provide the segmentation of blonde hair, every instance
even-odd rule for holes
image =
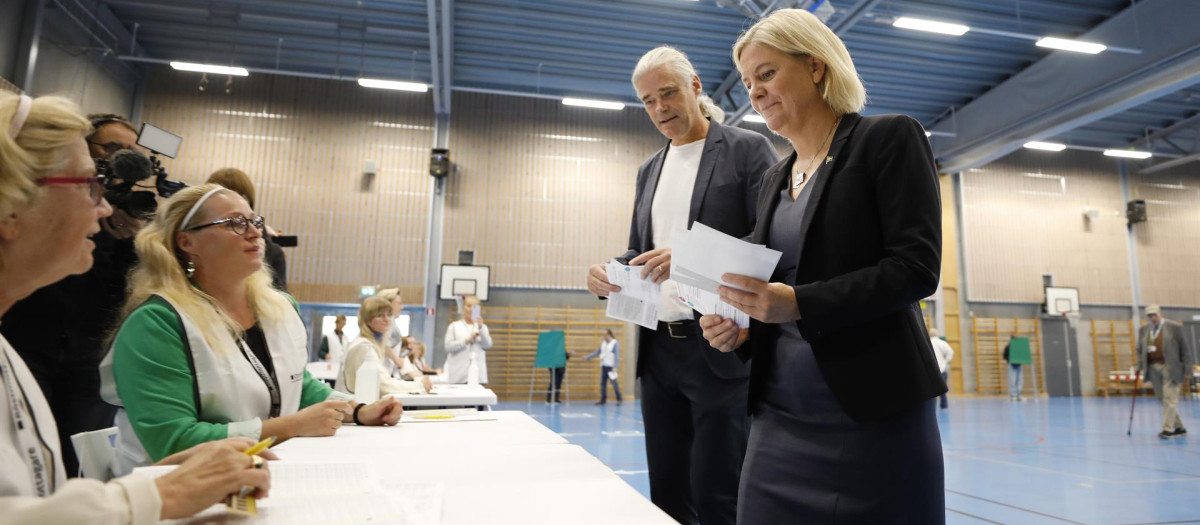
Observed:
[[[383,299],[389,302],[389,303],[395,299],[400,296],[400,292],[398,288],[389,288],[378,291],[375,296]],[[398,314],[400,312],[393,312]]]
[[[236,168],[222,168],[212,173],[208,178],[206,182],[220,185],[241,195],[247,202],[251,209],[256,209],[255,198],[256,194],[254,185],[247,174],[241,170]]]
[[[636,84],[646,73],[663,67],[671,74],[676,77],[681,84],[680,89],[688,89],[692,84],[693,77],[699,78],[687,56],[682,51],[670,46],[660,46],[644,54],[635,67],[631,76],[631,83]],[[699,111],[714,122],[721,123],[725,118],[725,112],[707,95],[701,93],[698,97]]]
[[[219,354],[233,349],[223,347],[217,335],[221,329],[234,334],[243,334],[243,328],[228,315],[217,300],[190,282],[185,273],[187,258],[177,245],[177,235],[188,226],[182,223],[188,212],[208,192],[215,190],[221,193],[237,194],[213,183],[183,189],[159,206],[155,219],[139,232],[134,242],[139,261],[130,274],[129,283],[129,297],[123,309],[123,318],[152,296],[158,295],[170,301],[179,311],[197,324],[209,346]],[[259,270],[247,278],[247,299],[256,317],[275,320],[295,311],[290,300],[272,287],[271,272],[264,263]],[[203,206],[191,221],[192,225],[207,219]]]
[[[370,321],[381,313],[387,312],[391,312],[391,305],[390,301],[376,295],[365,299],[361,305],[358,314],[358,323],[360,335],[372,343],[378,349],[382,349],[382,345],[374,336],[375,332],[369,325]]]
[[[801,9],[783,9],[774,12],[754,25],[740,36],[733,47],[732,57],[740,71],[740,57],[744,49],[751,44],[765,45],[798,58],[809,57],[818,58],[826,64],[826,71],[818,87],[824,101],[836,114],[846,114],[861,111],[866,102],[866,91],[846,47],[839,37],[813,14]]]
[[[53,96],[33,98],[27,118],[14,139],[8,132],[20,102],[20,96],[9,94],[0,94],[0,217],[7,216],[29,204],[38,194],[35,180],[65,169],[70,160],[69,147],[90,132],[92,128],[75,103],[65,98]]]

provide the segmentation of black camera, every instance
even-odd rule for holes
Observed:
[[[123,211],[132,216],[145,219],[152,219],[157,209],[156,195],[167,199],[186,186],[183,182],[169,180],[167,172],[156,156],[148,156],[133,150],[119,150],[109,159],[95,159],[97,174],[105,177],[106,183],[105,197],[114,207]],[[154,191],[139,191],[134,188],[141,188]],[[154,185],[147,185],[151,177]]]
[[[152,220],[157,208],[155,194],[166,199],[188,186],[181,182],[169,180],[167,172],[157,157],[158,153],[174,159],[183,138],[144,122],[138,134],[137,144],[152,152],[149,157],[134,150],[119,150],[108,159],[95,159],[98,175],[106,176],[106,187],[105,198],[115,207],[134,217]],[[141,183],[152,177],[154,181],[152,186]],[[142,188],[155,191],[138,191],[134,188]]]

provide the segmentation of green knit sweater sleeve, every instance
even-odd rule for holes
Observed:
[[[188,349],[181,320],[165,300],[155,297],[133,311],[121,326],[114,341],[113,352],[113,373],[118,393],[134,431],[148,454],[154,461],[201,443],[227,438],[227,425],[199,421],[193,388],[194,376],[188,363]]]

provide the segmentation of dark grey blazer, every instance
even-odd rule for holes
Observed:
[[[1182,384],[1186,376],[1190,376],[1193,364],[1192,360],[1193,354],[1184,333],[1182,324],[1168,319],[1163,319],[1162,335],[1163,341],[1161,350],[1165,361],[1165,375],[1177,384]],[[1140,368],[1144,373],[1147,369],[1147,356],[1146,351],[1147,339],[1152,331],[1147,323],[1139,328],[1136,346]]]
[[[688,226],[697,221],[739,239],[753,232],[762,174],[779,159],[769,140],[761,134],[735,127],[727,127],[711,121],[691,198]],[[653,244],[651,209],[664,159],[668,148],[664,147],[641,165],[637,179],[635,203],[629,238],[629,250],[614,259],[625,264],[638,255],[656,248]],[[709,366],[717,376],[728,379],[749,376],[749,366],[732,354],[724,354],[710,347],[702,338],[698,338]],[[639,332],[639,348],[645,348],[642,344],[649,330],[642,328]],[[642,352],[638,352],[637,375],[641,375],[643,368]]]

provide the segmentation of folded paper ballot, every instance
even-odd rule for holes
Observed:
[[[647,328],[656,329],[658,319],[658,309],[662,299],[661,285],[640,277],[644,266],[626,266],[611,260],[606,266],[607,277],[610,283],[621,288],[620,292],[610,294],[607,302],[606,315],[611,318],[634,323]]]
[[[776,267],[781,256],[781,252],[735,238],[711,228],[699,222],[695,222],[690,230],[675,230],[672,235],[671,280],[676,282],[678,290],[678,300],[704,315],[717,315],[735,320],[739,327],[749,327],[749,315],[720,300],[718,289],[721,285],[732,286],[721,279],[725,273],[742,275],[765,281],[769,280]]]

